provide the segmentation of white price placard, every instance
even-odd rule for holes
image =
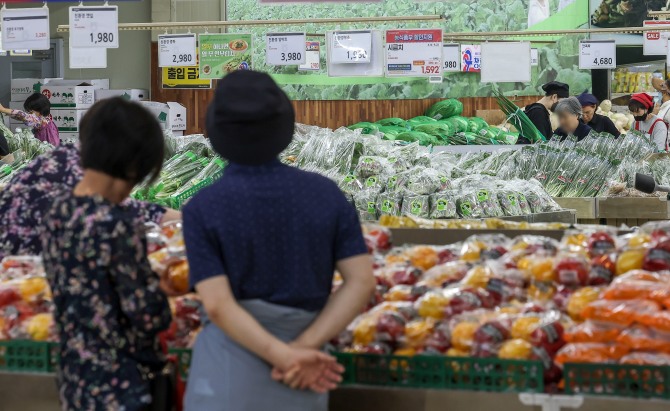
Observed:
[[[6,50],[49,50],[50,48],[49,10],[45,7],[41,8],[23,9],[7,9],[3,7],[0,13],[0,17],[2,28],[2,34],[3,48]]]
[[[306,59],[306,33],[266,33],[266,63],[272,65],[300,65],[305,63]]]
[[[443,61],[442,72],[461,72],[461,60],[460,45],[458,44],[449,43],[443,45]]]
[[[539,64],[539,56],[538,49],[536,48],[531,48],[530,55],[530,65],[533,66],[538,66]]]
[[[99,68],[107,68],[107,48],[79,48],[69,47],[69,68],[72,69]]]
[[[579,48],[579,69],[612,69],[616,68],[616,44],[615,40],[581,40]]]
[[[668,51],[667,46],[670,35],[670,31],[647,31],[643,33],[643,55],[666,55]],[[643,27],[650,27],[662,29],[666,29],[670,28],[670,22],[658,20],[654,20],[652,21],[644,21]]]
[[[440,76],[442,72],[443,45],[441,29],[408,29],[406,30],[392,30],[386,31],[386,73],[390,76]]]
[[[332,40],[330,58],[330,62],[336,64],[359,63],[369,63],[372,51],[372,31],[340,31],[338,32],[333,32],[331,38]]]
[[[306,53],[306,59],[304,64],[300,65],[298,69],[301,71],[319,71],[321,67],[320,62],[320,41],[307,41],[305,45]]]
[[[118,6],[93,6],[87,7],[79,6],[77,7],[70,7],[69,12],[70,36],[70,43],[72,47],[81,48],[119,48],[118,29]]]
[[[196,34],[178,34],[172,35],[158,35],[158,47],[159,67],[172,67],[197,66],[196,39]]]

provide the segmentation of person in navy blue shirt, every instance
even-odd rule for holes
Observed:
[[[323,345],[343,330],[364,307],[374,287],[371,259],[367,253],[357,215],[335,183],[324,177],[284,165],[276,158],[291,142],[294,129],[294,111],[287,97],[267,74],[249,71],[236,71],[221,80],[207,114],[207,133],[214,149],[230,163],[219,181],[197,194],[184,208],[184,232],[192,284],[201,297],[207,318],[194,347],[185,402],[186,411],[245,410],[327,410],[327,391],[335,387],[343,370],[332,357],[319,351]],[[335,268],[342,276],[345,284],[331,296],[332,280]]]

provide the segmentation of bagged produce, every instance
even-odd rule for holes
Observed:
[[[670,354],[666,353],[635,352],[627,354],[620,359],[621,364],[635,365],[656,366],[670,366]]]
[[[378,218],[378,206],[377,202],[378,192],[371,190],[364,190],[354,195],[354,201],[356,209],[358,213],[359,219],[362,221],[376,221]]]
[[[455,116],[460,116],[463,111],[463,104],[459,101],[455,99],[446,99],[448,100],[443,100],[434,104],[426,111],[425,115],[433,118],[437,120],[448,118]]]
[[[505,215],[499,202],[498,197],[496,192],[489,189],[484,188],[477,191],[477,200],[485,215],[489,217],[501,217]]]
[[[376,123],[380,126],[390,126],[406,128],[406,122],[404,119],[398,118],[385,118],[387,119],[382,119],[377,121]]]
[[[467,119],[458,115],[457,116],[451,117],[444,121],[450,125],[453,133],[460,133],[465,132],[469,130],[469,123]]]
[[[616,343],[572,343],[564,346],[557,354],[555,358],[555,363],[562,367],[566,363],[605,363],[618,361],[630,351],[627,347]]]
[[[368,177],[385,174],[389,174],[391,167],[387,159],[382,157],[366,156],[361,157],[357,166],[354,173],[363,179],[367,179]]]
[[[458,196],[456,191],[441,191],[430,196],[430,219],[458,218],[457,207],[457,200]]]
[[[414,195],[408,194],[403,197],[402,205],[402,209],[401,213],[405,216],[412,216],[424,218],[428,218],[430,211],[429,195]]]
[[[481,118],[477,117],[472,117],[468,119],[468,131],[469,131],[476,134],[480,132],[480,131],[488,128],[489,126],[487,122]]]
[[[374,134],[378,132],[379,128],[377,124],[366,122],[360,122],[347,127],[351,130],[358,130],[360,129],[363,134]]]
[[[670,354],[670,334],[659,332],[647,327],[638,325],[626,329],[621,332],[617,338],[616,342],[625,346],[631,350],[646,351],[661,351]]]
[[[661,310],[657,303],[645,300],[597,300],[586,306],[582,312],[582,317],[589,320],[607,323],[618,324],[624,326],[628,326],[635,322],[637,317],[649,314],[654,314]]]
[[[457,208],[459,215],[463,218],[480,218],[485,216],[484,211],[478,200],[478,196],[473,192],[468,192],[462,194],[457,200]]]
[[[441,186],[440,176],[438,171],[433,169],[421,169],[417,172],[412,174],[409,179],[406,185],[406,189],[408,193],[419,195],[428,195],[434,193]]]
[[[402,193],[394,192],[387,192],[379,194],[377,202],[380,208],[380,215],[384,215],[401,216],[403,196]]]
[[[622,328],[614,324],[596,323],[590,321],[586,321],[567,330],[564,335],[565,341],[569,343],[606,343],[615,342],[622,330]]]
[[[502,191],[497,193],[498,200],[505,216],[517,216],[527,214],[522,211],[517,194],[513,192],[509,191]]]
[[[344,193],[352,196],[363,190],[363,185],[361,181],[353,174],[349,174],[344,176],[338,185],[338,186]]]

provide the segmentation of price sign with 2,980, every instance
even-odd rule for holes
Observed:
[[[584,40],[580,42],[579,67],[581,69],[612,69],[616,68],[616,45],[615,40]]]
[[[119,48],[118,23],[118,6],[91,6],[89,7],[80,6],[69,8],[70,38],[71,46],[77,48]]]
[[[196,34],[177,34],[173,35],[167,34],[158,36],[158,49],[159,67],[172,67],[197,66],[196,43]]]

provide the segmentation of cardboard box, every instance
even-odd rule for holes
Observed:
[[[119,90],[95,90],[95,100],[98,101],[102,99],[110,98],[115,97],[122,97],[128,100],[135,101],[145,101],[149,99],[149,91],[144,89],[123,89]]]
[[[79,140],[79,133],[69,133],[65,132],[67,133],[59,133],[59,137],[61,142],[61,144],[66,143],[77,143]]]
[[[22,79],[11,79],[11,101],[22,102],[28,97],[32,94],[39,91],[41,86],[51,81],[58,80],[62,80],[60,79],[44,78],[40,79],[34,78],[24,78]]]
[[[79,125],[84,115],[88,110],[85,109],[52,109],[51,112],[52,118],[57,127],[59,132],[79,132]]]
[[[146,108],[152,112],[157,118],[163,129],[172,131],[176,135],[182,135],[174,132],[177,132],[186,130],[186,108],[180,104],[175,102],[169,102],[165,103],[144,101],[140,103]]]
[[[50,100],[52,109],[57,108],[78,108],[80,109],[89,108],[95,103],[95,87],[88,83],[80,83],[75,85],[63,84],[68,82],[54,81],[42,86],[40,92]]]

